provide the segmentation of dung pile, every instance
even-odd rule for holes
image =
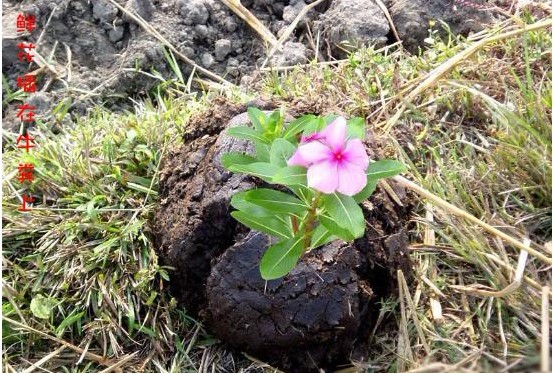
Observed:
[[[404,199],[404,206],[396,205],[384,191],[377,191],[363,207],[367,228],[365,236],[348,244],[339,240],[306,254],[294,270],[283,278],[264,282],[259,271],[260,257],[267,248],[269,238],[263,234],[250,232],[230,215],[230,199],[235,192],[262,185],[261,181],[242,175],[230,173],[220,163],[221,155],[231,151],[246,152],[251,146],[248,142],[228,137],[223,130],[233,124],[243,123],[245,106],[220,104],[195,118],[192,132],[185,135],[185,145],[168,155],[160,175],[160,203],[156,210],[153,230],[158,254],[164,264],[173,268],[170,285],[172,294],[188,312],[204,321],[209,331],[233,348],[250,353],[290,372],[316,372],[319,368],[330,369],[353,359],[362,360],[368,353],[368,335],[374,327],[379,311],[378,302],[396,292],[397,270],[401,268],[408,277],[411,270],[408,256],[406,226],[410,217],[410,204],[404,190],[398,189],[396,194]],[[370,157],[378,159],[377,144],[368,144]]]

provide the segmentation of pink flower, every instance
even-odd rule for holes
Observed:
[[[322,131],[303,138],[297,150],[288,161],[288,165],[302,166],[308,168],[307,173],[308,186],[324,193],[340,192],[345,195],[353,196],[361,191],[367,183],[366,170],[370,160],[360,139],[346,140],[346,119],[339,116]]]
[[[313,141],[318,140],[324,139],[324,135],[323,137],[322,132],[316,132],[309,135],[303,136],[302,135],[300,143],[305,143]]]

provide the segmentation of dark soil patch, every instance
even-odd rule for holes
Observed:
[[[384,191],[378,190],[363,207],[367,223],[366,236],[351,243],[336,242],[308,253],[291,273],[282,279],[265,282],[259,275],[259,260],[268,243],[268,237],[262,234],[249,232],[231,217],[229,202],[234,193],[261,184],[257,180],[227,172],[219,163],[220,155],[232,150],[248,151],[249,143],[227,137],[222,131],[230,119],[230,125],[245,122],[245,106],[219,103],[192,120],[194,129],[185,135],[187,144],[170,154],[161,173],[160,188],[161,202],[155,214],[154,227],[157,248],[163,264],[174,267],[170,283],[172,293],[190,313],[204,321],[210,331],[232,348],[251,353],[265,361],[292,372],[305,372],[332,368],[339,364],[346,364],[352,359],[361,360],[368,355],[368,339],[379,311],[378,301],[396,293],[396,271],[401,268],[409,278],[411,272],[407,249],[406,225],[409,220],[411,205],[403,189],[393,185],[405,206],[396,205]],[[372,143],[368,145],[370,156],[378,159],[378,144]]]
[[[38,54],[52,59],[50,64],[57,73],[42,69],[37,76],[39,94],[33,94],[36,117],[46,122],[57,122],[51,110],[63,100],[70,105],[69,114],[75,118],[85,114],[90,107],[100,104],[114,111],[133,108],[129,97],[142,98],[154,92],[161,81],[151,75],[155,72],[162,79],[175,79],[176,75],[163,51],[163,43],[149,33],[110,0],[77,1],[73,0],[50,0],[20,1],[8,0],[3,2],[2,72],[7,80],[7,87],[15,91],[17,76],[37,69],[36,65],[19,62],[17,45],[22,42],[33,43]],[[120,6],[143,19],[151,25],[180,52],[199,66],[205,68],[238,85],[244,78],[251,83],[251,77],[266,60],[268,49],[266,44],[256,32],[219,0],[114,0]],[[375,0],[327,0],[308,12],[284,44],[267,62],[268,66],[286,66],[307,63],[316,53],[320,61],[344,57],[343,49],[353,49],[365,45],[381,46],[392,40],[388,22]],[[443,20],[449,24],[453,33],[466,33],[480,29],[491,21],[489,12],[467,7],[455,10],[452,0],[411,1],[391,0],[386,2],[404,45],[416,52],[428,35],[428,20]],[[305,6],[315,0],[243,0],[242,4],[255,15],[276,38],[280,37]],[[36,18],[36,29],[30,33],[18,33],[14,27],[18,13],[33,14]],[[192,65],[177,58],[178,66],[185,80],[197,72]],[[3,116],[6,126],[13,121],[15,106],[3,105]],[[67,118],[62,127],[71,124],[71,119]],[[315,37],[318,33],[322,39],[316,44]],[[14,132],[19,129],[12,126]]]

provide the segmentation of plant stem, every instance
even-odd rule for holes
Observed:
[[[316,217],[316,213],[321,195],[321,193],[317,192],[308,211],[305,223],[305,236],[303,242],[303,253],[305,253],[309,247],[311,242],[312,234]]]
[[[293,234],[296,235],[299,230],[298,222],[296,216],[292,216],[291,218],[292,228]]]

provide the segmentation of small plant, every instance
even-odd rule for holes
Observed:
[[[265,251],[260,265],[261,276],[267,280],[279,278],[290,272],[304,253],[338,239],[349,241],[363,236],[365,229],[364,215],[358,204],[374,193],[378,180],[398,174],[405,168],[396,160],[370,161],[362,141],[365,135],[364,119],[358,117],[348,120],[339,116],[318,117],[313,115],[304,115],[285,126],[283,110],[278,110],[268,115],[258,109],[249,107],[248,114],[253,126],[236,126],[228,129],[228,134],[236,138],[252,141],[255,149],[254,156],[235,152],[226,154],[222,158],[222,163],[229,171],[243,173],[257,177],[270,184],[287,187],[292,193],[266,188],[258,188],[237,193],[231,198],[231,205],[237,210],[230,213],[234,218],[251,229],[263,232],[275,237],[276,242]]]

